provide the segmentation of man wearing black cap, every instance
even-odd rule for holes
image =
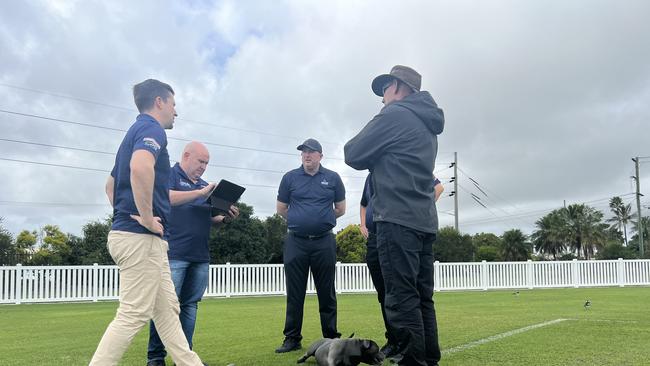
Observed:
[[[283,257],[286,279],[287,303],[283,345],[276,349],[277,354],[301,349],[303,312],[309,269],[311,269],[318,297],[322,335],[326,338],[341,337],[337,330],[337,305],[335,291],[336,245],[335,238],[332,229],[336,224],[336,219],[345,213],[345,188],[339,175],[335,172],[325,168],[320,163],[323,155],[320,143],[314,139],[308,139],[296,149],[301,150],[302,166],[286,173],[280,183],[277,199],[277,213],[286,219],[289,231],[285,239]]]
[[[422,76],[410,67],[397,65],[387,74],[379,76],[372,81],[372,91],[383,98],[384,108],[359,133],[345,145],[345,160],[348,165],[359,170],[369,169],[371,173],[373,220],[376,224],[378,255],[386,292],[384,308],[390,325],[394,329],[398,344],[403,356],[399,361],[399,365],[433,366],[438,364],[441,356],[438,342],[437,325],[433,301],[433,245],[438,225],[432,176],[437,152],[437,135],[443,131],[444,115],[428,92],[420,90]]]

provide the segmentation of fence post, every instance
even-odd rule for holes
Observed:
[[[18,263],[16,266],[15,285],[16,286],[15,291],[15,304],[21,304],[22,294],[22,264]]]
[[[335,292],[340,295],[342,291],[341,287],[341,283],[347,282],[342,279],[342,273],[341,262],[337,261],[336,263],[335,278]]]
[[[440,262],[438,261],[434,261],[434,290],[439,292],[441,291],[441,287],[440,283],[441,279],[440,270],[439,266]]]
[[[99,289],[98,280],[98,263],[93,263],[92,280],[93,284],[92,289],[92,301],[97,303],[98,299],[98,287]]]
[[[579,274],[578,263],[577,259],[573,259],[572,262],[572,279],[574,289],[579,287]]]
[[[481,286],[484,291],[488,291],[488,284],[487,275],[488,277],[487,270],[487,264],[486,260],[481,260],[480,270]]]
[[[534,265],[532,261],[533,260],[528,259],[527,262],[526,269],[526,280],[528,289],[532,289],[534,288],[533,283],[533,277]]]
[[[226,298],[230,298],[231,296],[231,263],[227,261],[226,265],[225,269],[226,269],[225,273],[226,279],[225,294]]]
[[[622,258],[618,258],[617,267],[618,270],[617,277],[619,287],[624,287],[625,285],[625,263]]]

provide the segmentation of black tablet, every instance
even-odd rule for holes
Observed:
[[[227,214],[229,211],[231,206],[237,202],[245,190],[245,188],[226,180],[222,179],[218,184],[211,194],[208,200],[212,208],[212,212],[213,216],[217,214]]]

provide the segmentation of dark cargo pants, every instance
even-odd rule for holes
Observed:
[[[383,222],[376,222],[377,228],[377,243],[381,268],[386,289],[385,308],[390,325],[395,329],[399,345],[403,350],[404,356],[399,364],[410,366],[432,366],[437,364],[441,356],[438,340],[437,324],[433,298],[433,243],[435,239],[435,234],[426,233],[393,223]]]

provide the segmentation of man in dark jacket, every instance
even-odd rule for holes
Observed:
[[[444,125],[444,114],[427,91],[420,91],[421,75],[409,67],[397,65],[388,74],[380,75],[372,81],[372,91],[383,98],[384,108],[352,139],[345,146],[345,160],[348,165],[358,170],[368,169],[371,173],[373,220],[376,224],[379,259],[386,292],[385,309],[390,325],[394,327],[403,358],[399,361],[399,365],[417,365],[428,366],[437,365],[440,358],[435,311],[433,301],[433,245],[438,225],[432,176],[437,152],[437,135],[442,132]]]

